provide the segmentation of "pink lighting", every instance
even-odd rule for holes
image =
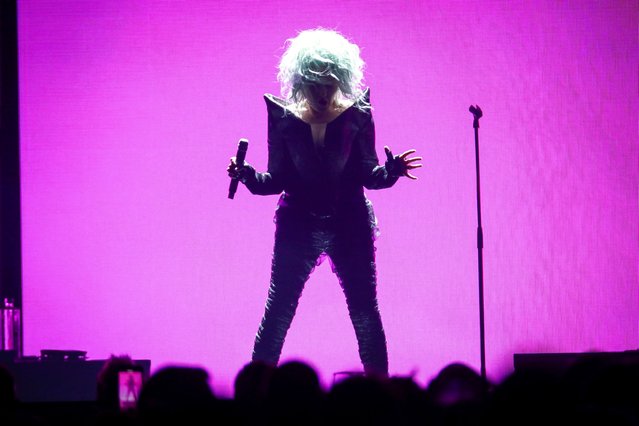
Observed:
[[[496,381],[512,370],[512,354],[527,352],[619,351],[639,348],[639,183],[637,2],[530,1],[428,2],[307,1],[223,2],[19,0],[19,39],[24,321],[24,347],[26,355],[37,355],[41,349],[81,349],[93,360],[123,353],[150,360],[154,369],[170,363],[204,366],[210,372],[215,393],[231,395],[234,376],[249,359],[267,294],[277,197],[254,197],[241,185],[234,200],[227,199],[226,167],[241,137],[251,141],[246,160],[262,171],[266,168],[266,111],[262,94],[279,92],[275,68],[285,40],[303,29],[321,26],[337,29],[361,46],[375,116],[378,156],[387,144],[397,153],[414,146],[425,161],[416,181],[402,180],[392,189],[366,192],[374,204],[381,232],[377,245],[380,308],[388,340],[391,375],[415,374],[423,384],[451,361],[465,362],[479,369],[479,346],[474,145],[470,104],[479,104],[484,111],[480,132],[487,371]],[[327,385],[337,371],[361,370],[355,338],[338,282],[326,261],[311,274],[284,347],[283,360],[298,358],[311,362]]]

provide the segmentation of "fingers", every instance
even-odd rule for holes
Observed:
[[[417,180],[418,179],[417,177],[413,175],[408,172],[406,172],[405,176],[413,180]]]
[[[404,152],[396,157],[393,156],[391,151],[388,146],[384,146],[384,150],[388,161],[392,161],[396,159],[401,160],[403,171],[402,175],[407,177],[412,180],[417,180],[417,177],[410,173],[411,170],[423,167],[423,164],[411,164],[417,161],[420,161],[424,158],[420,157],[422,156],[409,158],[407,157],[417,151],[414,149],[410,149]]]
[[[417,151],[415,149],[411,149],[404,152],[399,156],[402,160],[404,164],[406,170],[404,174],[407,177],[413,180],[417,180],[417,177],[411,174],[410,170],[423,167],[423,164],[410,164],[416,161],[421,161],[422,157],[407,158],[409,155],[414,153]]]
[[[404,174],[404,176],[405,176],[412,180],[417,180],[418,178],[409,172],[414,169],[421,168],[422,166],[422,164],[405,164],[406,170]]]
[[[229,177],[233,178],[237,178],[239,175],[239,170],[236,163],[236,157],[231,157],[229,166],[227,168],[227,172]]]
[[[408,163],[415,161],[419,161],[423,159],[420,157],[407,158],[409,155],[414,153],[417,151],[414,149],[410,149],[397,156],[400,158],[404,161],[405,164]],[[391,160],[393,159],[392,153],[389,147],[385,145],[384,149],[388,159]]]
[[[398,156],[403,159],[404,159],[409,155],[417,151],[415,149],[411,149],[407,151],[406,151]]]
[[[407,151],[406,151],[400,155],[400,157],[404,163],[406,170],[404,174],[407,177],[412,180],[416,180],[419,178],[410,173],[411,170],[416,169],[423,167],[423,164],[420,163],[416,164],[411,164],[416,161],[420,161],[424,158],[420,157],[406,158],[416,150],[412,149]]]
[[[387,160],[392,161],[393,159],[393,155],[389,147],[387,146],[384,147],[384,148],[387,159]]]

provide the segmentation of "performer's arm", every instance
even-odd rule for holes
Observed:
[[[386,161],[383,166],[379,164],[375,149],[375,140],[374,123],[371,115],[368,113],[368,119],[358,135],[358,141],[362,155],[361,168],[362,180],[365,187],[369,189],[381,189],[393,186],[402,175],[414,180],[418,178],[411,173],[411,170],[422,167],[422,164],[412,164],[415,162],[421,161],[423,157],[408,157],[416,151],[413,149],[408,150],[399,155],[393,155],[389,147],[385,146]]]
[[[367,115],[369,117],[360,131],[357,138],[357,143],[361,154],[360,171],[360,175],[364,186],[369,189],[379,189],[388,188],[394,185],[402,174],[397,168],[393,168],[388,161],[383,165],[379,165],[379,160],[375,148],[375,132],[373,119],[371,115]]]
[[[286,148],[279,133],[276,128],[278,122],[269,115],[268,126],[268,165],[267,172],[262,173],[258,172],[250,165],[245,166],[246,170],[240,171],[240,179],[244,183],[251,193],[258,195],[269,195],[281,193],[284,189],[284,185],[287,167],[289,160]]]

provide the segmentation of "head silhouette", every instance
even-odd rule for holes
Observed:
[[[209,385],[209,376],[207,371],[198,367],[169,366],[156,371],[143,386],[138,402],[138,410],[143,422],[154,423],[158,421],[190,421],[196,419],[207,420],[213,409],[215,398]]]
[[[430,382],[427,388],[427,394],[432,403],[439,406],[450,406],[461,403],[474,402],[479,402],[484,398],[488,388],[486,381],[474,370],[468,366],[462,363],[451,363],[441,370],[437,376]]]
[[[128,370],[137,366],[129,355],[122,355],[118,356],[112,355],[106,361],[98,374],[97,380],[96,399],[98,405],[101,409],[114,412],[119,410],[119,372]]]

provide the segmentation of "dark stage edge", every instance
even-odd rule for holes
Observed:
[[[58,361],[24,360],[9,361],[5,360],[0,361],[11,372],[14,377],[17,396],[20,401],[28,403],[73,402],[86,402],[95,401],[97,377],[106,360],[76,360]],[[549,353],[519,353],[513,355],[514,366],[515,372],[531,370],[546,372],[552,374],[562,374],[577,363],[586,362],[631,365],[639,365],[639,349],[620,352]],[[143,367],[145,377],[149,377],[151,364],[151,360],[134,360],[135,363]]]
[[[524,353],[514,354],[513,359],[515,372],[529,371],[532,370],[545,372],[551,374],[563,374],[571,367],[578,363],[585,363],[589,362],[596,363],[630,365],[639,365],[639,350],[630,350],[619,352],[594,352],[572,353]]]

